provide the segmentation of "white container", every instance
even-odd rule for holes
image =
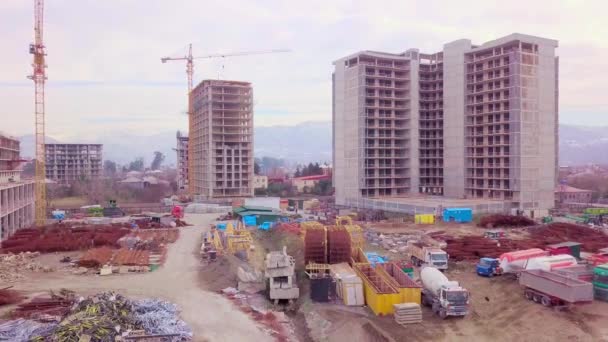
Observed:
[[[575,266],[578,264],[576,258],[570,255],[554,255],[552,256],[539,257],[528,259],[528,260],[525,266],[525,270],[534,270],[538,269],[549,272],[555,269],[560,268]]]
[[[338,297],[342,299],[345,305],[350,306],[361,306],[365,305],[365,302],[363,286],[363,281],[347,263],[342,263],[338,264],[330,265],[330,272],[332,277],[336,282],[336,293]]]

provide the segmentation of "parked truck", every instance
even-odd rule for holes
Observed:
[[[476,273],[481,276],[492,277],[495,275],[500,275],[503,273],[500,264],[500,260],[494,258],[482,257],[476,266]]]
[[[540,269],[522,271],[519,278],[519,284],[525,287],[524,296],[528,299],[548,307],[558,305],[564,305],[577,303],[590,302],[593,300],[593,284],[559,274],[555,272],[551,272]]]
[[[431,307],[433,312],[444,319],[450,316],[464,316],[468,314],[469,296],[469,292],[465,288],[461,287],[457,281],[450,281],[442,272],[435,268],[426,266],[420,271],[420,278],[423,286],[422,295],[422,304]]]
[[[446,270],[448,267],[448,254],[440,248],[431,246],[420,242],[416,242],[408,241],[408,251],[411,257],[412,263],[419,267],[422,265],[432,266],[433,267],[440,270]]]

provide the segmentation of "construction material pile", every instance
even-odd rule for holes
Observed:
[[[169,243],[174,243],[179,237],[179,229],[147,229],[145,230],[139,230],[121,238],[118,242],[119,245],[124,248],[142,250],[161,251],[164,246]]]
[[[569,241],[581,242],[583,251],[596,252],[600,249],[608,246],[608,236],[600,232],[588,227],[579,225],[564,223],[551,223],[551,224],[527,228],[530,235],[530,238],[518,239],[502,239],[494,240],[478,236],[465,236],[456,238],[449,236],[443,236],[447,244],[446,252],[450,255],[450,258],[457,261],[466,260],[475,260],[481,257],[488,257],[497,258],[503,253],[518,250],[522,250],[534,248],[539,248],[544,249],[546,245],[554,244]]]
[[[177,308],[173,304],[157,300],[148,299],[135,301],[130,300],[118,294],[106,292],[81,300],[75,304],[73,300],[69,300],[69,306],[56,322],[49,323],[49,315],[41,314],[45,309],[30,315],[26,319],[20,318],[0,325],[0,341],[5,337],[12,341],[28,341],[32,340],[49,341],[85,341],[98,342],[114,341],[120,336],[129,336],[135,332],[148,334],[146,336],[162,335],[166,338],[174,337],[184,341],[192,339],[192,333],[189,327],[177,317]]]
[[[28,271],[41,272],[49,272],[53,269],[41,265],[34,260],[40,255],[36,252],[32,253],[28,252],[16,254],[0,254],[0,283],[7,283],[19,280],[23,278],[22,272],[26,270]]]
[[[21,296],[19,292],[12,290],[8,288],[2,288],[4,289],[0,289],[0,306],[14,304],[19,302],[23,300],[24,298],[25,297]]]
[[[114,255],[114,250],[108,247],[101,247],[97,248],[93,248],[89,250],[78,260],[78,266],[91,268],[100,267],[109,263]]]
[[[532,239],[542,241],[543,245],[553,244],[568,241],[575,241],[582,244],[582,250],[590,252],[596,252],[600,249],[608,247],[608,235],[586,226],[567,223],[553,223],[543,226],[532,227],[529,229]]]
[[[38,252],[45,253],[61,251],[72,251],[103,246],[117,246],[117,241],[131,231],[122,224],[107,225],[73,226],[65,224],[58,224],[34,229],[21,229],[8,239],[2,242],[1,246],[0,253]]]
[[[282,231],[294,234],[300,234],[301,232],[300,226],[299,224],[295,222],[291,223],[285,222],[281,222],[276,226],[275,231]]]
[[[63,289],[58,293],[51,292],[49,296],[37,297],[28,302],[20,304],[11,314],[11,318],[21,318],[37,320],[45,322],[59,322],[69,311],[75,301],[75,296],[74,292],[64,289]]]
[[[536,225],[535,221],[527,217],[523,216],[508,215],[498,214],[483,216],[477,226],[487,228],[504,227],[508,228],[517,227],[522,227]]]
[[[395,320],[398,324],[403,325],[417,323],[422,323],[422,313],[420,305],[416,303],[402,303],[400,304],[393,304],[394,310],[394,316]]]
[[[535,241],[530,239],[520,240],[503,239],[495,240],[490,239],[480,236],[464,236],[458,238],[446,237],[447,246],[445,250],[449,255],[451,259],[456,261],[469,260],[476,260],[482,257],[486,257],[497,258],[502,254],[510,251],[537,248],[543,248],[544,244],[540,241]]]

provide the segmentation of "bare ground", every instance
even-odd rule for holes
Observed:
[[[205,279],[198,253],[200,246],[202,233],[207,230],[216,215],[210,214],[186,214],[186,221],[195,225],[183,229],[177,242],[169,247],[167,261],[158,271],[142,274],[113,275],[105,277],[93,276],[80,276],[59,272],[29,275],[26,280],[16,283],[14,288],[30,295],[63,288],[71,289],[80,294],[86,295],[109,290],[113,290],[132,297],[159,297],[175,303],[181,308],[181,316],[191,327],[195,335],[195,341],[272,341],[271,337],[265,334],[250,317],[234,307],[232,303],[220,295],[206,289],[217,287],[212,285],[216,279]]]

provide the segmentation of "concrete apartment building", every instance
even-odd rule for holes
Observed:
[[[254,159],[253,152],[253,92],[251,84],[246,82],[218,80],[203,80],[190,94],[193,105],[193,130],[189,135],[189,148],[193,149],[192,155],[194,159],[192,177],[189,186],[193,188],[194,194],[207,198],[220,198],[249,197],[253,196]]]
[[[82,180],[97,179],[102,176],[102,144],[45,144],[46,168],[46,178],[62,184],[68,184],[74,181]]]
[[[413,49],[398,54],[370,51],[362,51],[335,61],[333,77],[334,182],[337,204],[410,212],[428,211],[438,207],[467,205],[479,211],[503,211],[522,210],[538,216],[553,207],[557,165],[558,75],[557,41],[523,34],[513,34],[479,45],[473,45],[470,40],[464,39],[445,44],[441,51],[429,54]]]
[[[186,189],[188,184],[188,136],[183,136],[179,130],[176,135],[177,142],[176,147],[176,153],[177,183],[179,189]]]
[[[22,228],[31,226],[33,224],[35,211],[34,204],[34,180],[21,179],[21,165],[23,161],[20,158],[20,143],[18,139],[7,135],[0,132],[0,242],[10,236],[17,230]]]

